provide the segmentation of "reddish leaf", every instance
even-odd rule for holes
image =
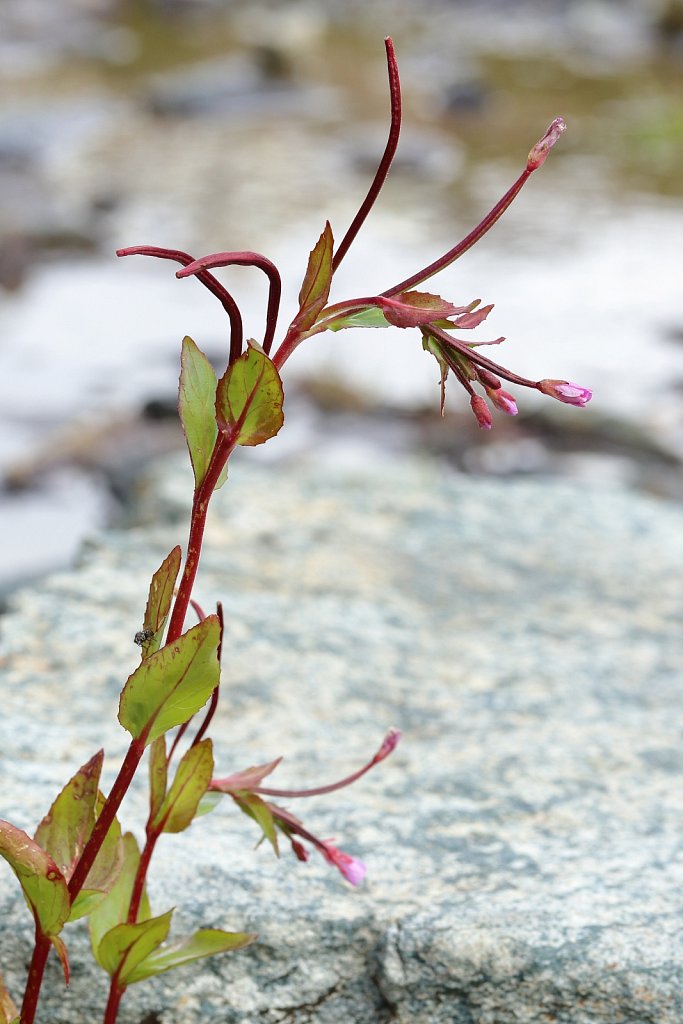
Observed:
[[[299,311],[291,326],[299,332],[304,332],[312,326],[327,302],[331,285],[333,269],[333,236],[329,222],[326,222],[325,229],[310,254],[304,279],[299,295]]]

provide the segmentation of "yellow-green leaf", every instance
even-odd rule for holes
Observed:
[[[149,761],[150,807],[150,817],[154,819],[165,798],[167,785],[167,765],[165,736],[159,736],[152,744],[150,748]]]
[[[263,443],[278,432],[284,422],[283,409],[284,395],[280,378],[274,363],[254,342],[250,341],[246,352],[233,362],[219,382],[216,397],[216,412],[219,429],[235,444],[253,446]]]
[[[223,952],[236,950],[249,944],[257,938],[256,933],[232,933],[217,929],[200,929],[193,935],[169,944],[161,946],[148,955],[127,977],[127,984],[131,984],[172,969],[187,963]]]
[[[204,739],[188,749],[179,763],[174,780],[162,804],[151,823],[153,830],[161,827],[164,832],[176,833],[184,830],[190,825],[196,813],[200,801],[207,789],[213,773],[214,764],[211,739]]]
[[[122,839],[123,852],[122,865],[118,876],[111,889],[90,914],[89,921],[92,947],[96,957],[99,945],[104,935],[117,925],[126,921],[129,909],[134,882],[140,859],[140,852],[134,836],[127,832]],[[148,919],[151,914],[149,900],[144,890],[138,917],[138,921]]]
[[[68,882],[95,823],[95,807],[104,754],[100,749],[70,780],[63,788],[36,830],[35,841],[52,857]]]
[[[175,641],[165,646],[143,662],[128,679],[122,691],[119,706],[119,723],[135,738],[143,738],[146,745],[173,727],[185,723],[204,705],[219,682],[220,670],[217,655],[220,636],[220,624],[217,615],[210,615]]]
[[[21,886],[26,900],[43,935],[50,937],[59,933],[69,914],[70,902],[66,880],[51,856],[23,831],[8,822],[0,820],[0,855],[10,864]]]
[[[206,474],[218,432],[215,413],[216,389],[216,374],[205,355],[191,338],[185,337],[182,344],[179,390],[179,412],[189,451],[197,489],[200,485]]]
[[[170,611],[174,588],[181,564],[181,548],[177,545],[169,554],[153,576],[150,585],[143,623],[143,640],[141,644],[143,660],[158,650],[160,646],[165,625]]]
[[[85,881],[84,886],[74,900],[69,916],[69,921],[73,921],[90,914],[112,888],[120,872],[123,863],[124,849],[120,824],[117,818],[114,818]],[[102,792],[98,790],[95,808],[95,821],[98,817],[106,800]]]
[[[273,816],[267,804],[257,794],[245,790],[230,793],[235,801],[243,812],[257,823],[273,848],[275,854],[279,857],[279,850],[276,830]]]
[[[97,949],[97,959],[101,966],[111,975],[117,974],[119,982],[123,985],[127,985],[136,967],[165,940],[168,935],[173,909],[160,916],[132,924],[126,923],[119,924],[104,935]]]

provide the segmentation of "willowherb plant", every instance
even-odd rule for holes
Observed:
[[[182,345],[179,393],[179,412],[194,472],[194,491],[185,563],[179,546],[173,549],[152,578],[141,628],[134,638],[141,648],[141,662],[122,688],[118,719],[132,739],[108,797],[98,788],[104,753],[98,751],[63,788],[32,838],[9,822],[0,822],[0,852],[16,873],[35,923],[35,944],[20,1012],[0,980],[0,1024],[34,1022],[44,969],[51,947],[57,951],[68,984],[69,960],[62,934],[65,924],[88,915],[94,957],[111,978],[103,1024],[114,1024],[123,992],[130,985],[193,960],[246,946],[256,935],[201,928],[191,936],[167,942],[173,911],[154,916],[145,890],[153,849],[164,832],[181,832],[225,794],[254,821],[277,855],[282,836],[289,842],[298,861],[306,861],[315,849],[353,885],[361,883],[366,870],[361,861],[319,838],[278,801],[329,793],[354,782],[393,752],[401,734],[391,728],[377,752],[366,764],[340,781],[310,789],[285,791],[264,784],[281,759],[224,776],[217,775],[208,730],[218,702],[223,620],[220,603],[215,614],[206,615],[192,598],[210,498],[225,480],[227,462],[236,445],[257,446],[277,434],[283,423],[282,367],[304,339],[350,327],[417,328],[424,349],[436,359],[439,368],[442,413],[447,379],[451,373],[466,391],[480,427],[492,427],[491,405],[510,416],[517,413],[516,401],[500,382],[531,388],[571,405],[583,406],[592,398],[590,390],[560,379],[528,380],[483,355],[480,348],[505,340],[481,341],[457,336],[481,325],[492,308],[478,301],[458,305],[416,287],[450,265],[480,239],[502,215],[534,171],[541,166],[566,125],[557,117],[529,154],[524,170],[498,203],[463,240],[426,267],[378,293],[329,303],[332,279],[380,193],[397,147],[401,120],[400,84],[392,41],[385,40],[391,101],[391,125],[385,151],[366,197],[339,245],[335,246],[329,222],[311,251],[299,295],[299,308],[272,356],[281,294],[280,273],[271,261],[256,252],[222,252],[196,260],[184,252],[145,246],[120,250],[118,256],[151,255],[181,263],[178,278],[194,276],[222,303],[230,322],[229,361],[220,380],[196,343],[186,336]],[[254,266],[268,277],[269,291],[262,342],[243,340],[242,316],[234,299],[211,272],[228,265]],[[123,834],[116,814],[147,749],[149,753],[149,810],[142,849],[131,833]],[[200,622],[185,631],[185,619],[191,605]]]

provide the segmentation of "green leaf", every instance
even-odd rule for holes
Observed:
[[[253,446],[263,443],[278,432],[284,422],[283,409],[284,396],[281,381],[275,365],[255,343],[250,341],[247,351],[230,365],[218,384],[216,399],[216,412],[219,429],[235,444]]]
[[[163,803],[151,823],[151,828],[155,830],[161,826],[163,832],[177,833],[182,831],[190,825],[196,813],[199,802],[207,789],[212,776],[214,764],[211,739],[204,739],[188,749],[179,763],[174,780]]]
[[[332,232],[329,222],[326,222],[324,230],[310,254],[304,279],[299,295],[299,311],[290,328],[302,333],[309,329],[315,322],[328,300],[333,271],[333,250],[334,244]]]
[[[217,655],[220,636],[220,625],[217,615],[210,615],[175,641],[165,646],[143,662],[128,679],[122,691],[119,706],[119,723],[135,738],[142,738],[145,746],[173,727],[185,723],[204,705],[219,682],[220,670]]]
[[[266,803],[257,795],[246,790],[233,792],[231,794],[242,811],[259,825],[265,837],[270,843],[276,855],[279,856],[279,849],[276,828],[272,813]]]
[[[211,790],[205,793],[200,800],[195,814],[195,818],[206,815],[214,810],[221,801],[225,794]]]
[[[257,939],[256,933],[232,933],[217,929],[200,929],[194,935],[160,947],[148,955],[131,973],[127,978],[127,983],[131,984],[159,974],[195,960],[244,947]]]
[[[391,326],[389,322],[384,315],[381,309],[375,306],[369,306],[364,309],[362,309],[350,314],[342,316],[330,323],[328,329],[334,332],[348,328],[385,328]]]
[[[165,736],[159,736],[152,744],[150,749],[149,764],[150,804],[150,818],[155,817],[164,800],[167,786],[167,765]]]
[[[189,451],[195,479],[196,489],[198,489],[205,477],[218,433],[215,415],[216,387],[217,383],[215,371],[204,354],[190,337],[185,337],[182,344],[180,381],[179,386],[179,412]]]
[[[0,976],[0,1024],[13,1024],[14,1021],[19,1019],[19,1011],[12,999],[5,985],[1,973]]]
[[[143,634],[150,637],[142,644],[142,656],[143,660],[158,650],[160,646],[164,629],[170,610],[173,598],[173,592],[181,564],[181,548],[177,545],[169,554],[153,576],[150,585],[143,623]]]
[[[121,870],[124,854],[124,850],[120,823],[115,817],[108,831],[92,866],[86,878],[84,886],[74,900],[69,917],[70,922],[90,914],[112,888]],[[98,791],[95,809],[95,819],[99,818],[105,799],[103,793]]]
[[[442,417],[444,413],[446,394],[446,384],[450,369],[443,356],[438,342],[430,335],[422,333],[422,345],[423,349],[434,357],[439,367],[440,375],[440,411]]]
[[[120,984],[127,985],[134,970],[144,959],[164,941],[168,935],[173,909],[162,915],[132,924],[126,923],[119,924],[104,935],[97,949],[96,956],[99,964],[111,975],[117,974]]]
[[[43,935],[50,937],[59,933],[69,914],[70,901],[66,881],[52,857],[24,832],[8,822],[0,820],[0,855],[9,863],[18,879],[26,900]]]
[[[52,857],[68,882],[95,823],[95,807],[104,754],[100,749],[71,779],[63,788],[36,830],[35,841]]]
[[[96,957],[98,948],[104,936],[117,925],[126,922],[135,878],[140,860],[140,852],[134,836],[127,832],[122,839],[123,852],[122,865],[118,876],[111,889],[91,913],[89,920],[92,947]],[[149,900],[144,890],[138,917],[139,921],[148,919],[151,915]]]

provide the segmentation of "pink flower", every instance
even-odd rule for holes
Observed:
[[[538,382],[537,387],[541,392],[561,402],[579,407],[583,407],[592,399],[592,391],[575,383],[559,380],[545,379]]]
[[[334,847],[330,841],[321,841],[319,847],[327,861],[336,867],[348,882],[355,886],[359,885],[363,880],[366,874],[366,865],[358,859],[353,857]]]
[[[518,408],[515,400],[512,395],[500,388],[498,389],[492,389],[487,391],[488,395],[490,399],[496,407],[508,415],[515,416],[518,412]]]

